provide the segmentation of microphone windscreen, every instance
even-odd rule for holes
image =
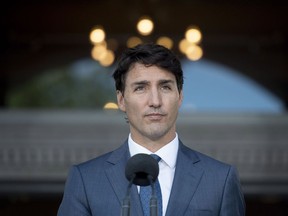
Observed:
[[[159,168],[158,161],[151,156],[147,154],[144,154],[140,153],[142,154],[137,154],[130,158],[127,163],[125,171],[126,178],[130,181],[133,179],[133,184],[134,184],[142,186],[146,186],[150,184],[150,182],[148,178],[149,174],[152,178],[152,182],[156,181],[157,178],[159,173]]]

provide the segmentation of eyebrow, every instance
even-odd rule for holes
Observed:
[[[150,83],[150,81],[146,80],[142,80],[144,81],[137,81],[132,83],[132,86],[141,85],[146,85]],[[158,83],[159,84],[164,85],[162,84],[174,83],[174,81],[169,79],[168,80],[164,79],[163,80],[159,80]]]
[[[137,81],[132,83],[132,85],[136,85],[147,84],[150,82],[146,80],[142,80],[144,81]]]
[[[161,85],[166,84],[172,83],[173,85],[174,81],[169,79],[170,80],[161,80],[160,79],[159,84],[163,84]]]

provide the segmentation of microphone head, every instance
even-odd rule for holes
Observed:
[[[150,185],[150,182],[148,178],[149,174],[152,178],[152,182],[156,181],[157,178],[159,173],[159,168],[158,161],[151,156],[147,154],[144,154],[140,153],[142,154],[137,154],[130,158],[127,163],[125,171],[126,178],[130,181],[133,180],[132,183],[141,186],[145,186]]]

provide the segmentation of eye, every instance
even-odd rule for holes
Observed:
[[[161,89],[166,91],[171,90],[171,87],[168,85],[164,85],[160,87],[162,88]]]
[[[135,87],[134,91],[136,92],[143,91],[144,91],[145,87],[143,86],[139,86]]]

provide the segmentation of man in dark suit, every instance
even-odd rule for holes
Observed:
[[[156,154],[161,158],[159,165],[160,172],[158,178],[160,183],[161,193],[161,215],[172,216],[245,216],[245,205],[237,173],[233,166],[220,162],[187,147],[181,142],[176,131],[176,120],[182,101],[183,72],[179,61],[171,51],[160,45],[144,44],[126,50],[122,55],[113,76],[115,80],[119,108],[126,113],[130,128],[130,133],[126,142],[117,149],[87,162],[72,167],[66,183],[63,199],[58,211],[58,216],[116,216],[121,214],[121,202],[125,196],[127,187],[129,183],[125,176],[125,166],[130,157],[139,153]],[[144,216],[141,200],[139,194],[141,190],[139,186],[133,185],[131,191],[131,216]]]

